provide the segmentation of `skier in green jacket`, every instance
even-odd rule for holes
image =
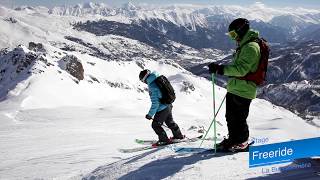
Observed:
[[[256,98],[256,93],[257,85],[252,81],[244,80],[243,77],[249,73],[257,70],[261,54],[259,44],[252,40],[259,37],[259,33],[257,31],[250,29],[248,20],[243,18],[237,18],[229,25],[228,34],[232,40],[236,41],[238,47],[236,52],[230,65],[221,65],[214,63],[208,65],[210,73],[216,73],[222,75],[228,76],[229,78],[227,85],[226,106],[226,115],[225,115],[227,123],[229,136],[217,145],[217,150],[226,151],[243,151],[248,149],[249,130],[246,119],[248,118],[250,104],[252,99]]]

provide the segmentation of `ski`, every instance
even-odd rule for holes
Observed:
[[[135,139],[135,142],[138,144],[145,145],[149,145],[153,144],[157,142],[157,140],[149,140]]]
[[[160,146],[154,146],[151,144],[145,146],[133,148],[125,149],[119,149],[118,148],[119,152],[126,153],[130,153],[142,151],[152,149],[160,148],[165,147],[169,145],[185,142],[194,142],[200,140],[202,137],[202,135],[197,137],[191,138],[187,138],[180,140],[175,141],[169,144],[164,145]]]
[[[127,149],[119,149],[119,152],[124,153],[130,153],[142,151],[150,149],[158,148],[159,147],[155,147],[150,145],[150,146],[139,147],[135,148]],[[162,145],[161,147],[163,147]]]
[[[203,148],[187,147],[173,147],[172,150],[176,153],[202,153],[206,152],[209,153],[213,153],[215,152],[214,148]],[[216,153],[232,153],[247,152],[249,151],[249,147],[255,143],[253,142],[251,142],[247,145],[249,146],[245,149],[240,151],[231,152],[233,151],[216,151]]]
[[[135,142],[138,144],[145,145],[149,145],[153,144],[157,142],[157,140],[147,140],[139,139],[135,139]],[[203,140],[209,141],[211,141],[215,139],[211,137],[207,138],[206,138]],[[217,138],[218,142],[220,140],[224,140],[218,137]],[[199,139],[198,136],[197,138]],[[202,140],[204,139],[200,139]]]

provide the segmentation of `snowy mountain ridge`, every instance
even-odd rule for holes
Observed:
[[[206,156],[175,155],[169,147],[153,151],[122,154],[116,148],[137,146],[132,137],[155,138],[150,126],[150,122],[142,118],[150,105],[147,88],[137,77],[140,70],[146,68],[165,74],[171,82],[176,92],[177,99],[174,103],[174,113],[175,119],[182,128],[183,133],[189,136],[198,135],[198,130],[209,126],[212,112],[212,105],[210,100],[212,84],[204,78],[193,75],[171,60],[164,59],[156,61],[149,59],[126,61],[104,60],[85,53],[63,50],[48,44],[29,43],[29,47],[22,46],[4,51],[0,56],[2,70],[13,75],[0,76],[9,79],[17,85],[9,90],[5,99],[1,101],[0,116],[1,121],[0,138],[7,146],[0,151],[7,156],[0,156],[1,167],[8,168],[0,174],[0,178],[32,178],[87,179],[97,178],[102,179],[134,178],[169,177],[173,179],[192,179],[200,174],[202,178],[207,179],[218,177],[225,179],[250,178],[261,176],[260,169],[249,169],[247,165],[248,161],[246,153],[218,157]],[[248,120],[253,137],[268,137],[271,142],[275,142],[312,137],[316,136],[319,130],[287,110],[273,105],[265,100],[254,99]],[[224,119],[225,108],[222,108],[217,118],[221,124],[218,128],[219,140],[226,135],[226,123]],[[221,102],[226,92],[224,88],[216,87],[216,101]],[[164,166],[172,170],[168,173],[156,173]],[[198,147],[198,142],[179,145],[184,146]],[[208,148],[212,147],[212,141],[207,141],[203,146]],[[3,90],[8,87],[6,81],[0,81]],[[218,170],[213,173],[205,169],[209,167],[214,167]],[[83,73],[83,78],[77,78],[73,72]],[[68,67],[82,67],[70,71]],[[139,168],[143,168],[145,173],[140,174]],[[226,173],[226,167],[234,173]],[[22,70],[18,64],[25,64]],[[279,168],[289,164],[279,164]],[[153,168],[144,169],[150,164]],[[160,167],[151,165],[156,162]],[[140,155],[144,158],[136,158]]]
[[[161,9],[161,7],[148,8],[144,6],[138,7],[128,3],[127,7],[121,7],[124,12],[133,14],[120,14],[109,16],[63,16],[50,14],[44,10],[44,7],[26,7],[19,10],[13,10],[2,7],[0,13],[2,17],[1,23],[0,46],[3,48],[9,47],[14,48],[20,44],[27,44],[30,42],[38,42],[51,45],[64,50],[84,53],[88,53],[93,56],[106,60],[124,60],[129,61],[144,58],[149,58],[157,61],[163,59],[172,59],[185,68],[191,68],[200,64],[222,59],[230,54],[234,46],[225,34],[228,24],[234,17],[231,15],[226,14],[227,10],[216,7],[208,8],[204,9],[200,6],[187,5],[177,6],[171,6],[167,9]],[[273,78],[278,80],[283,79],[283,82],[277,83],[287,83],[285,77],[290,77],[287,81],[300,75],[296,75],[297,71],[290,70],[279,72],[277,69],[281,68],[294,67],[290,66],[282,67],[285,61],[301,63],[304,58],[293,55],[298,51],[305,52],[309,52],[307,49],[309,46],[303,46],[303,40],[301,46],[293,47],[291,51],[286,50],[287,45],[286,34],[282,34],[287,31],[264,22],[252,21],[252,25],[260,31],[262,35],[272,43],[281,43],[280,47],[276,46],[272,47],[273,58],[277,57],[278,53],[284,55],[281,61],[271,62],[273,64],[280,62],[276,68],[271,67],[271,71],[276,75],[280,73],[281,78]],[[272,21],[276,22],[282,25],[281,21],[285,21],[288,23],[293,23],[293,26],[283,25],[289,27],[293,27],[294,31],[303,29],[304,34],[298,33],[302,40],[308,37],[317,42],[316,34],[318,25],[308,26],[309,21],[304,21],[300,20],[295,24],[296,21],[288,21],[284,18],[277,22],[275,17]],[[310,62],[315,60],[317,56],[316,54],[305,61],[306,65],[301,70],[308,73],[300,77],[317,78],[316,70],[309,69]],[[145,12],[152,12],[163,17],[144,16],[147,20],[135,21],[129,17],[140,17]],[[101,4],[96,4],[90,3],[86,5],[76,6],[79,8],[91,9],[100,8],[111,8]],[[206,18],[201,22],[201,26],[197,25],[198,20],[194,17],[184,21],[181,13],[190,14],[196,14],[199,19]],[[180,15],[175,14],[176,19],[172,19],[164,13],[159,15],[159,9],[164,12],[180,11]],[[310,10],[309,11],[300,9],[301,13],[311,13],[305,15],[317,17],[316,11]],[[313,96],[304,100],[310,102],[316,102],[317,97],[310,92],[307,93]],[[318,52],[316,43],[310,43],[310,49],[314,49],[312,53]],[[186,27],[178,25],[192,21],[194,26],[189,26]],[[195,6],[205,12],[198,13],[194,13]],[[267,8],[267,7],[255,4],[256,8]],[[205,17],[204,14],[221,14]],[[204,27],[209,21],[210,27]],[[294,76],[288,75],[294,71]],[[275,103],[280,102],[273,98]],[[182,19],[178,23],[177,19]],[[56,23],[46,23],[51,21]],[[304,57],[307,53],[302,53]],[[296,81],[304,80],[300,78]],[[165,21],[164,17],[169,18]],[[310,98],[316,100],[310,101]]]
[[[22,45],[11,50],[5,49],[0,52],[1,65],[0,76],[1,96],[4,104],[13,102],[18,103],[16,107],[18,109],[52,108],[64,106],[74,106],[95,107],[101,104],[110,103],[114,100],[120,100],[119,97],[126,98],[130,96],[115,96],[120,91],[137,93],[129,98],[133,101],[137,98],[146,97],[146,89],[137,77],[141,69],[145,68],[146,64],[154,69],[160,69],[167,74],[171,81],[175,82],[175,88],[183,94],[196,93],[196,97],[203,98],[198,91],[198,86],[193,85],[192,81],[199,78],[194,77],[177,64],[169,60],[161,59],[157,61],[145,59],[139,59],[130,61],[116,60],[109,61],[98,58],[91,55],[78,52],[72,52],[66,51],[47,45],[38,44],[31,42],[28,47]],[[72,92],[72,96],[60,96],[68,91]],[[110,91],[109,93],[102,93],[103,90]],[[96,98],[93,94],[99,94]],[[195,79],[190,82],[188,79]],[[180,74],[175,74],[177,70]],[[113,96],[108,95],[112,92]],[[168,75],[172,74],[172,78]],[[196,101],[196,98],[191,101]]]
[[[192,14],[199,13],[205,16],[213,15],[226,14],[231,14],[234,16],[243,16],[246,14],[250,14],[249,17],[250,20],[254,20],[258,19],[266,22],[270,21],[273,17],[283,15],[294,15],[298,17],[300,15],[307,15],[303,17],[310,17],[304,20],[309,21],[315,23],[319,23],[319,19],[312,19],[312,15],[320,14],[320,11],[315,9],[293,8],[288,7],[286,8],[273,8],[265,6],[263,3],[257,2],[247,7],[232,5],[194,5],[190,4],[182,5],[169,5],[165,6],[146,5],[135,5],[131,2],[128,3],[119,8],[113,8],[102,3],[91,3],[79,4],[75,6],[55,7],[51,9],[60,9],[61,12],[54,11],[48,12],[52,14],[67,15],[79,16],[83,15],[92,14],[99,11],[96,10],[103,8],[108,9],[113,9],[121,13],[120,9],[121,10],[141,12],[139,18],[146,18],[155,17],[159,15],[158,20],[163,18],[159,18],[162,15],[167,15],[171,13],[182,14],[179,18],[183,18],[184,14]],[[76,9],[83,12],[83,14],[76,13],[74,14],[64,14],[63,12],[66,10],[70,10],[72,9]],[[90,9],[92,11],[86,11]]]
[[[165,6],[139,5],[135,5],[130,2],[118,8],[116,7],[111,7],[102,3],[96,3],[88,2],[90,3],[80,4],[73,6],[65,6],[55,7],[46,10],[48,14],[67,16],[79,16],[98,15],[103,17],[114,16],[120,16],[128,18],[132,20],[143,20],[158,19],[191,28],[191,30],[195,30],[195,26],[207,27],[211,25],[208,19],[212,16],[216,16],[225,15],[233,17],[245,17],[251,20],[255,20],[278,25],[281,27],[287,27],[288,23],[303,24],[319,24],[320,11],[315,9],[293,8],[274,8],[268,7],[259,2],[247,7],[235,6],[236,5],[225,6],[211,5],[207,6],[197,5],[173,5]],[[37,12],[44,12],[43,7],[19,7],[15,10],[25,10]],[[293,28],[293,32],[297,31]]]

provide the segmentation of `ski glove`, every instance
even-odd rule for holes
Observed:
[[[208,65],[209,71],[210,74],[215,73],[222,75],[224,74],[224,66],[222,65],[217,64],[213,63],[212,63]]]
[[[153,118],[151,116],[147,114],[145,117],[146,119],[151,120]]]

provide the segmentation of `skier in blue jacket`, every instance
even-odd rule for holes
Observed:
[[[148,85],[149,93],[151,101],[151,106],[149,111],[146,115],[145,118],[149,120],[153,119],[152,126],[153,129],[158,136],[159,140],[156,144],[157,145],[164,145],[168,144],[172,142],[168,137],[162,126],[164,122],[171,130],[173,135],[173,139],[183,139],[184,137],[181,132],[179,127],[174,121],[172,115],[172,104],[162,104],[160,101],[161,97],[162,99],[162,94],[158,86],[155,81],[156,79],[159,75],[155,72],[150,73],[152,72],[150,70],[146,69],[142,71],[141,71],[139,75],[140,80]]]

